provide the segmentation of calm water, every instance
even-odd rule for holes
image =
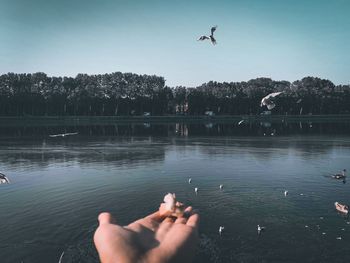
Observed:
[[[195,262],[350,262],[350,223],[347,218],[337,213],[334,208],[334,201],[350,203],[350,184],[331,179],[330,175],[345,168],[350,171],[350,147],[349,124],[303,125],[295,124],[289,127],[262,124],[234,129],[230,126],[208,125],[189,127],[181,125],[153,126],[145,125],[116,127],[16,128],[2,128],[0,132],[0,170],[6,173],[13,183],[9,185],[0,185],[0,262],[46,263],[57,262],[61,253],[65,251],[63,262],[99,262],[91,238],[97,226],[97,214],[102,211],[112,211],[120,224],[125,224],[157,209],[164,195],[169,192],[174,192],[180,201],[199,209],[201,215],[200,242]],[[79,135],[67,138],[48,138],[49,133],[79,130]],[[257,236],[257,224],[265,226],[267,231]],[[219,237],[218,230],[220,225],[226,226],[224,234]],[[289,195],[285,198],[283,190],[288,189]],[[194,187],[199,187],[198,196],[194,192]],[[192,177],[192,184],[187,183],[188,177]],[[224,184],[224,189],[220,191],[219,184]],[[271,131],[277,135],[270,136]]]

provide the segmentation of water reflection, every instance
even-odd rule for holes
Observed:
[[[332,174],[348,167],[350,148],[349,123],[329,124],[313,123],[311,130],[308,123],[274,123],[270,125],[245,122],[241,124],[207,122],[202,124],[177,123],[171,124],[131,124],[99,126],[34,127],[0,128],[0,168],[8,174],[13,183],[9,185],[1,185],[0,192],[3,202],[0,203],[0,222],[6,222],[6,228],[1,228],[0,243],[0,261],[6,263],[17,262],[38,263],[57,262],[62,251],[66,250],[64,262],[97,262],[97,255],[92,240],[98,212],[109,210],[118,217],[118,222],[125,224],[155,210],[166,192],[175,192],[180,200],[199,209],[201,213],[200,244],[195,263],[228,262],[306,262],[343,262],[349,262],[350,256],[347,252],[350,238],[350,222],[334,211],[334,201],[350,202],[349,185],[331,178]],[[62,138],[50,138],[47,134],[79,131],[77,136]],[[256,232],[257,223],[266,226],[268,231],[259,237]],[[223,236],[218,235],[218,225],[226,226]],[[288,198],[282,193],[286,188],[289,192]],[[199,187],[198,196],[194,192],[194,187]],[[188,184],[188,177],[193,179],[192,184]],[[224,189],[220,191],[219,184],[224,184]],[[343,241],[335,240],[341,234]]]
[[[275,136],[268,135],[261,138],[256,136],[244,136],[234,137],[224,136],[220,137],[214,136],[198,136],[191,140],[187,139],[185,126],[178,126],[178,132],[170,137],[133,136],[131,137],[79,136],[61,139],[44,138],[28,139],[28,137],[21,137],[14,140],[0,139],[0,156],[1,162],[14,169],[25,168],[35,169],[48,167],[62,163],[68,166],[77,164],[86,166],[103,167],[144,165],[150,162],[155,163],[162,163],[166,155],[167,147],[175,147],[176,152],[183,155],[189,148],[208,156],[239,158],[243,156],[250,156],[253,160],[261,162],[278,157],[287,156],[299,156],[306,160],[316,159],[325,154],[330,154],[335,147],[350,147],[350,137],[331,138],[327,136],[309,136],[307,141],[305,137]],[[215,147],[206,147],[209,145],[215,145]]]
[[[149,122],[140,124],[128,123],[108,125],[72,126],[34,126],[0,127],[0,137],[46,137],[51,134],[56,134],[74,132],[78,132],[80,136],[172,136],[262,136],[273,136],[296,135],[319,135],[342,134],[350,134],[350,122],[338,123],[327,123],[295,122],[291,123],[284,121],[275,123],[265,121],[263,122],[244,122],[240,125],[237,123],[216,123],[212,122],[194,123],[185,123],[179,122],[177,123],[155,124]]]

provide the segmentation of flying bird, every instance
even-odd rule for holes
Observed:
[[[0,184],[5,184],[5,183],[9,184],[10,182],[7,176],[2,173],[0,173]]]
[[[286,189],[284,192],[285,197],[286,196],[288,195],[288,191]]]
[[[221,235],[224,229],[224,226],[220,226],[219,229],[219,234]]]
[[[240,120],[238,123],[239,126],[241,124],[245,121],[244,120]]]
[[[268,110],[272,110],[276,106],[272,100],[272,98],[276,97],[277,96],[282,93],[284,92],[274,92],[269,94],[263,98],[262,98],[260,106],[263,107],[263,106],[267,106]]]
[[[50,135],[48,136],[52,138],[57,137],[64,137],[68,136],[77,135],[78,133],[79,132],[73,132],[75,133],[70,133],[56,134]]]
[[[189,178],[188,181],[189,184],[191,184],[192,180],[192,178]]]
[[[224,186],[222,185],[224,184],[220,184],[219,188],[222,190]]]
[[[210,36],[203,35],[198,38],[197,41],[202,41],[211,39],[210,40],[213,45],[217,45],[215,44],[217,43],[215,38],[214,37],[214,32],[216,31],[217,27],[218,26],[215,26],[211,28],[211,32]]]

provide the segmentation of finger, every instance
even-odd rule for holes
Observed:
[[[199,221],[199,216],[198,214],[195,214],[191,215],[187,221],[186,225],[189,226],[196,228],[198,227]]]
[[[172,227],[174,222],[172,218],[168,217],[162,221],[162,222],[159,227],[155,237],[157,240],[162,241],[163,239],[169,231],[171,227]]]
[[[192,206],[190,206],[186,208],[184,212],[184,217],[189,218],[192,214],[193,209]]]
[[[150,219],[160,221],[162,218],[159,213],[159,211],[157,211],[145,217],[145,219]]]
[[[179,217],[175,220],[175,224],[186,224],[187,220],[187,218],[183,217]]]
[[[167,217],[162,221],[162,225],[164,223],[173,223],[174,221],[175,220],[171,217]]]
[[[99,214],[98,219],[100,225],[103,224],[111,224],[115,223],[115,220],[111,214],[107,212],[104,212]]]

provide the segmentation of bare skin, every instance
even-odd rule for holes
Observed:
[[[191,262],[195,253],[196,246],[198,239],[198,233],[199,215],[193,212],[190,206],[186,210],[185,216],[173,219],[169,217],[163,218],[160,216],[158,211],[134,222],[126,226],[121,226],[116,224],[114,218],[108,213],[101,213],[98,218],[99,224],[94,236],[94,242],[100,257],[102,263],[167,263],[182,263]]]

